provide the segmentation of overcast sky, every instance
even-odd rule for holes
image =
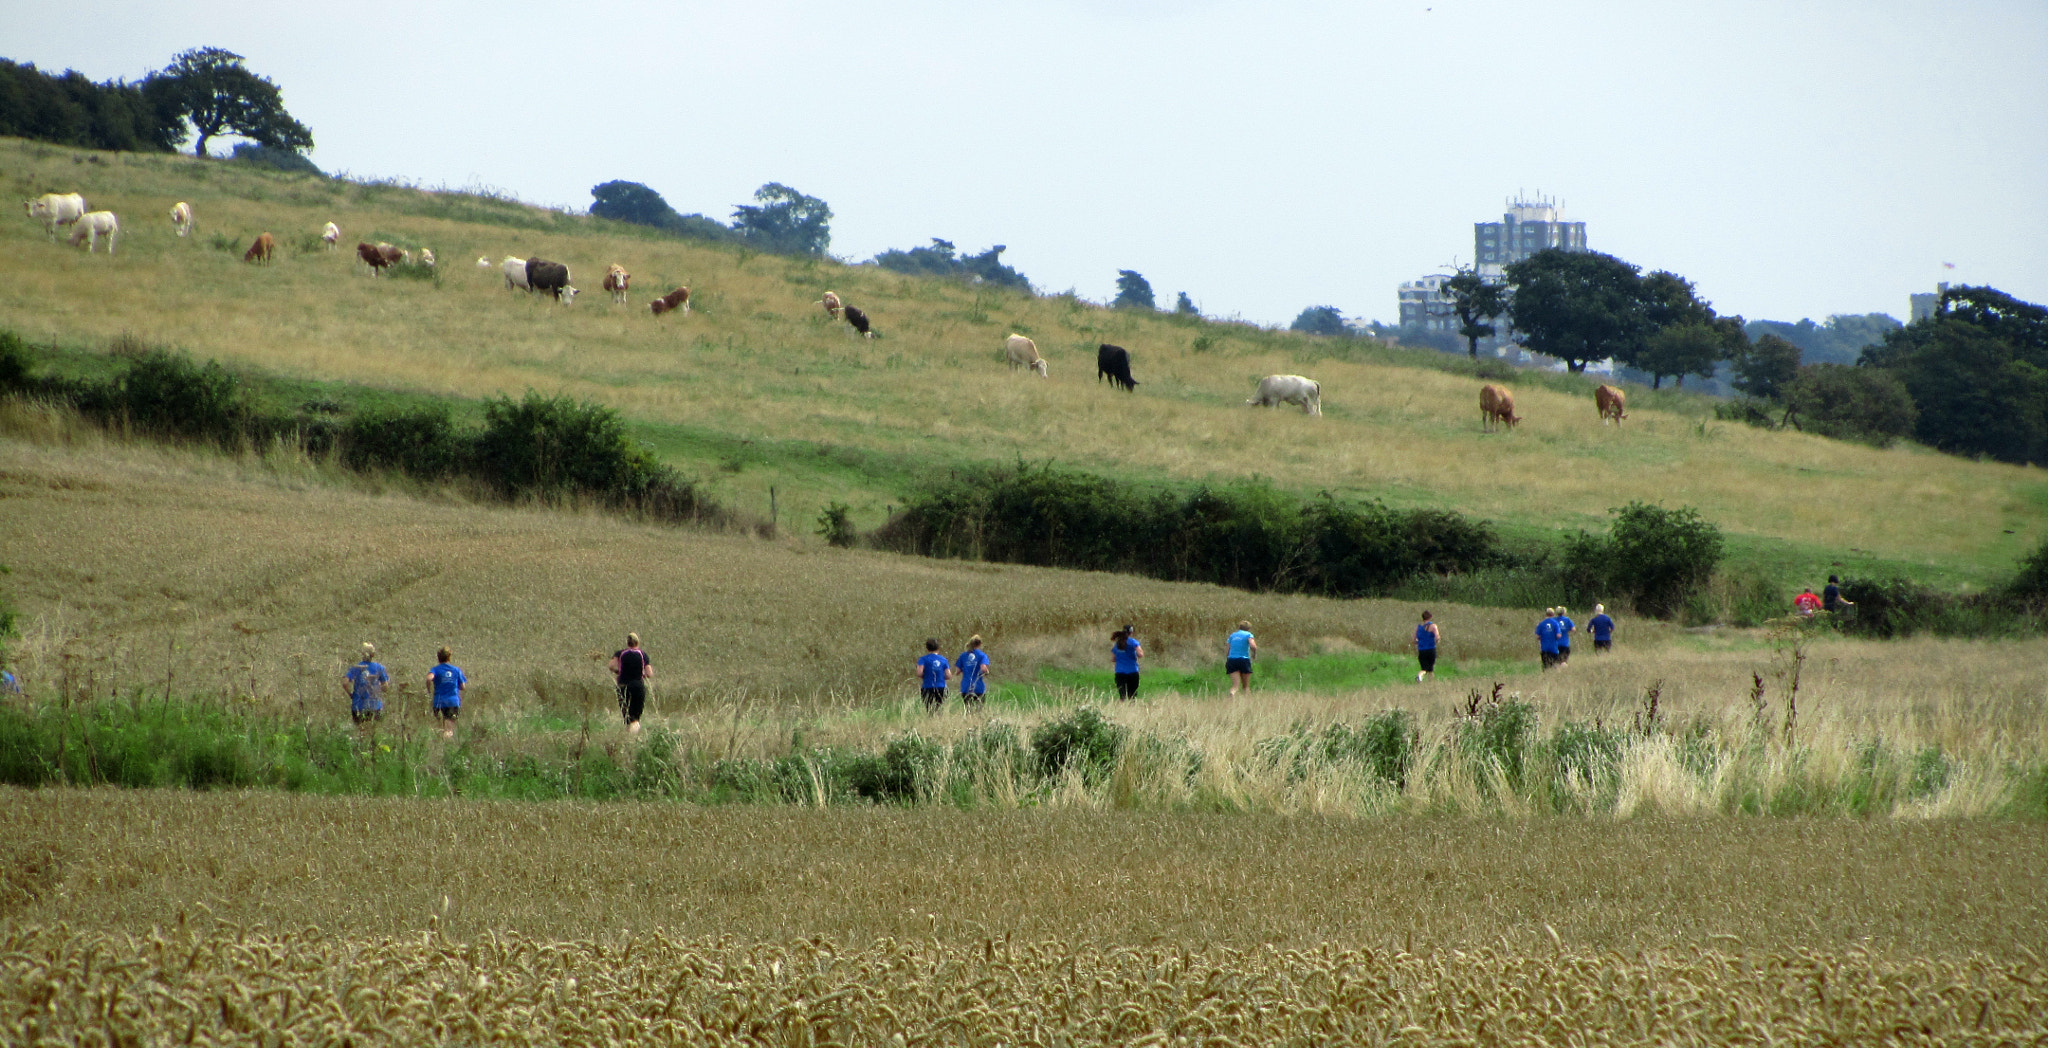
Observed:
[[[831,204],[834,254],[854,260],[943,236],[969,252],[994,244],[1040,288],[1107,300],[1120,267],[1145,273],[1165,306],[1186,289],[1207,313],[1282,325],[1311,303],[1392,321],[1397,283],[1473,257],[1472,222],[1494,221],[1517,192],[1558,197],[1597,250],[1688,276],[1721,311],[1774,320],[1880,311],[1904,318],[1908,294],[1953,278],[2048,303],[2048,2],[1549,3],[1463,0],[1221,3],[1190,0],[830,3],[749,0],[731,3],[118,3],[71,0],[62,18],[9,18],[4,57],[101,78],[139,78],[187,46],[225,46],[283,87],[287,107],[316,133],[315,161],[328,171],[500,188],[532,202],[586,209],[591,185],[617,178],[647,183],[678,209],[724,219],[762,183],[779,180]]]

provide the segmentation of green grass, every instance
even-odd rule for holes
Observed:
[[[1414,656],[1371,651],[1296,656],[1291,658],[1264,657],[1255,664],[1254,695],[1261,689],[1332,695],[1413,684],[1417,666]],[[1074,695],[1115,696],[1114,678],[1110,670],[1041,667],[1033,681],[991,683],[988,701],[991,708],[1029,709],[1072,702]],[[1141,674],[1141,694],[1170,693],[1194,697],[1226,696],[1229,685],[1221,660],[1200,670],[1148,669]],[[1440,662],[1435,673],[1440,680],[1496,678],[1537,672],[1535,662],[1477,659],[1460,663]]]

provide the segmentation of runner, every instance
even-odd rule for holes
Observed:
[[[1557,608],[1545,608],[1544,617],[1535,628],[1535,634],[1538,641],[1541,667],[1546,671],[1556,663],[1557,637],[1557,626],[1556,622]]]
[[[1571,652],[1571,636],[1576,628],[1576,623],[1569,617],[1567,609],[1563,606],[1558,606],[1556,613],[1556,619],[1558,642],[1556,664],[1562,666],[1568,662]]]
[[[1598,652],[1612,650],[1612,636],[1615,626],[1614,620],[1605,613],[1603,604],[1595,604],[1595,616],[1589,621],[1588,625],[1593,637],[1594,650]]]
[[[444,738],[453,738],[457,718],[460,712],[462,693],[466,687],[467,679],[463,671],[451,664],[452,650],[444,646],[437,651],[437,664],[427,673],[433,692],[433,711],[442,720]]]
[[[1229,695],[1234,697],[1242,691],[1248,696],[1253,663],[1258,647],[1255,637],[1250,630],[1249,620],[1237,623],[1237,630],[1227,637],[1226,671],[1231,683]]]
[[[1438,625],[1432,621],[1432,611],[1424,610],[1410,645],[1417,651],[1420,670],[1417,675],[1417,682],[1421,683],[1428,679],[1433,679],[1433,672],[1441,639],[1441,635]]]
[[[970,637],[967,649],[960,654],[955,662],[955,672],[958,678],[963,707],[979,707],[985,702],[986,674],[990,663],[987,654],[982,650],[983,640],[978,634]]]
[[[366,642],[361,645],[361,659],[345,672],[346,687],[351,699],[351,717],[358,726],[381,719],[382,697],[389,680],[389,675],[385,667],[374,661],[375,651],[373,644]]]
[[[651,659],[641,648],[638,633],[628,632],[626,647],[616,652],[609,662],[609,669],[614,673],[620,710],[630,733],[638,733],[648,693],[647,682],[652,676]]]
[[[928,712],[939,712],[945,704],[946,684],[950,667],[947,658],[939,654],[939,643],[935,638],[926,640],[926,654],[916,660],[917,676],[921,683],[921,695]]]
[[[1140,687],[1141,660],[1144,654],[1141,642],[1135,637],[1134,626],[1127,624],[1123,628],[1112,633],[1113,672],[1118,700],[1134,700]]]

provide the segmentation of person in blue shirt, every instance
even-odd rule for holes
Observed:
[[[451,663],[452,651],[444,646],[437,651],[437,664],[430,670],[428,675],[433,694],[432,702],[434,713],[442,720],[444,738],[453,738],[456,719],[460,712],[462,694],[467,682],[466,674]]]
[[[921,683],[921,695],[928,712],[937,712],[943,708],[950,665],[947,659],[938,653],[939,643],[935,638],[925,641],[926,653],[917,660],[916,664],[918,677]]]
[[[1588,623],[1593,639],[1594,651],[1610,651],[1612,647],[1612,636],[1615,626],[1614,620],[1605,613],[1603,604],[1596,604],[1594,617]]]
[[[381,719],[382,697],[390,678],[386,668],[374,660],[375,653],[374,644],[366,642],[361,645],[361,659],[344,673],[351,702],[352,720],[358,725]]]
[[[1134,699],[1138,697],[1138,660],[1145,657],[1145,645],[1138,643],[1138,631],[1136,626],[1127,626],[1109,635],[1109,652],[1110,668],[1116,676],[1116,697],[1120,699]]]
[[[1561,666],[1567,664],[1571,651],[1571,637],[1576,628],[1576,623],[1569,617],[1567,608],[1560,606],[1556,610],[1555,622],[1557,627],[1558,645],[1555,664]]]
[[[1417,676],[1417,682],[1421,683],[1428,679],[1433,679],[1433,672],[1441,639],[1441,635],[1438,625],[1432,621],[1432,611],[1424,610],[1410,646],[1417,651],[1420,671]]]
[[[1240,621],[1235,631],[1227,637],[1226,672],[1231,682],[1229,695],[1234,697],[1242,692],[1248,695],[1253,662],[1258,648],[1255,637],[1251,632],[1249,621]]]
[[[21,694],[22,690],[18,680],[10,671],[0,669],[0,692],[11,694]]]
[[[1546,608],[1543,619],[1536,625],[1535,634],[1539,643],[1540,661],[1543,669],[1547,670],[1555,664],[1557,648],[1557,608]]]
[[[986,675],[990,664],[988,656],[982,649],[983,641],[979,635],[970,636],[967,649],[958,656],[955,665],[963,706],[979,706],[985,701]]]

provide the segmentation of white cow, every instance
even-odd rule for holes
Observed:
[[[336,223],[329,221],[324,226],[320,238],[327,249],[332,250],[336,248],[341,235],[339,228]]]
[[[434,255],[430,248],[422,248],[420,256],[420,264],[431,269],[436,264]]]
[[[480,256],[476,262],[476,268],[485,270],[492,269],[495,264],[486,256]]]
[[[119,230],[117,216],[111,211],[95,211],[84,214],[76,221],[69,241],[74,247],[83,242],[87,244],[89,252],[96,251],[98,241],[102,236],[108,240],[110,255],[114,253]]]
[[[1006,337],[1005,346],[1007,358],[1013,368],[1027,367],[1041,376],[1049,378],[1046,361],[1041,357],[1035,344],[1030,338],[1014,333]]]
[[[49,237],[54,240],[59,226],[68,226],[78,221],[86,212],[86,204],[82,195],[76,193],[68,194],[48,193],[35,200],[24,202],[29,218],[44,220]]]
[[[531,290],[527,278],[527,260],[507,255],[499,265],[505,278],[507,289]]]
[[[1261,380],[1255,396],[1245,403],[1256,406],[1270,407],[1285,403],[1298,404],[1306,415],[1320,416],[1320,383],[1299,375],[1270,375]]]
[[[187,202],[180,201],[171,209],[170,216],[176,235],[181,238],[189,236],[193,229],[194,221],[191,205]]]

